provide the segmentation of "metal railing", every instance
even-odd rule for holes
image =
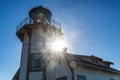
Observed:
[[[17,27],[16,30],[16,32],[21,29],[24,25],[31,24],[37,24],[35,23],[33,23],[35,22],[31,19],[27,17],[23,19]],[[37,23],[38,25],[40,23],[47,24],[51,25],[51,26],[61,30],[61,24],[58,22],[52,19],[51,20],[50,22],[46,21],[42,21]]]

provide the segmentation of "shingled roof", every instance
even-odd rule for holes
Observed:
[[[115,69],[110,66],[111,65],[113,65],[113,63],[109,61],[105,61],[101,58],[97,57],[93,55],[90,56],[86,55],[82,55],[72,54],[68,54],[67,58],[69,61],[73,61],[79,66],[80,65],[89,67],[98,69],[112,72],[120,74],[120,71]]]

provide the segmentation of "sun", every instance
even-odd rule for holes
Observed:
[[[63,51],[64,47],[65,49],[65,44],[63,40],[58,40],[52,43],[52,48],[51,46],[52,50],[59,52]]]

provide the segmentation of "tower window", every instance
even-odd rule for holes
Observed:
[[[30,67],[31,65],[31,71],[41,70],[42,68],[41,64],[42,66],[41,61],[40,54],[34,53],[31,55]]]
[[[86,76],[82,75],[77,75],[77,80],[86,80]]]
[[[40,68],[41,63],[40,59],[35,59],[35,68]]]
[[[67,80],[67,77],[65,76],[63,77],[58,78],[55,80]]]
[[[115,80],[112,78],[110,78],[110,80]]]

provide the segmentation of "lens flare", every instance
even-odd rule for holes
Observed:
[[[63,49],[65,46],[65,45],[64,41],[60,40],[58,40],[52,43],[52,48],[51,46],[52,50],[60,52],[61,51],[63,51]]]

